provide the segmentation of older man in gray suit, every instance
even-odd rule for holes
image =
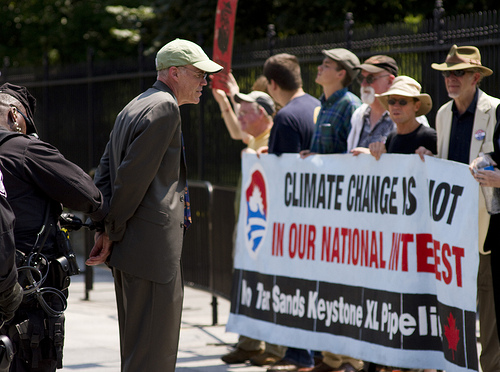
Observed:
[[[121,370],[126,372],[161,371],[175,371],[181,318],[183,291],[180,261],[184,231],[188,222],[185,209],[189,207],[186,197],[186,168],[184,156],[179,106],[190,103],[198,104],[208,74],[220,71],[223,67],[209,59],[199,46],[186,40],[177,39],[167,44],[158,52],[156,60],[157,80],[152,87],[132,100],[119,114],[96,173],[95,181],[110,208],[102,231],[96,233],[96,242],[86,265],[96,265],[108,260],[113,271],[120,329]]]

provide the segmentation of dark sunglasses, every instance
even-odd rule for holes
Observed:
[[[366,79],[366,84],[371,84],[375,82],[377,80],[383,77],[389,76],[389,74],[377,76],[372,75],[372,74],[365,76],[364,76],[360,74],[358,76],[358,80],[360,84],[363,84],[363,80],[364,82]]]
[[[456,77],[463,77],[467,72],[471,72],[470,71],[464,70],[454,70],[452,71],[442,71],[442,75],[446,78],[450,77],[451,73],[452,74]]]
[[[357,78],[360,84],[362,84],[366,79],[366,83],[368,84],[371,84],[377,80],[378,79],[383,77],[390,76],[389,74],[379,76],[375,77],[374,75],[370,74],[366,76],[366,77],[360,74],[359,74]]]
[[[392,106],[396,104],[397,102],[400,106],[404,106],[407,105],[408,101],[409,100],[403,99],[396,100],[394,99],[389,99],[387,104]]]

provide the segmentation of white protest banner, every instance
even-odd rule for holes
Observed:
[[[465,165],[429,157],[423,163],[417,155],[384,154],[378,162],[371,155],[317,155],[302,159],[296,154],[254,156],[245,153],[242,162],[243,176],[230,316],[227,325],[229,331],[281,345],[321,351],[325,350],[381,364],[409,368],[433,368],[451,371],[472,371],[478,369],[475,332],[476,284],[478,261],[478,186]]]

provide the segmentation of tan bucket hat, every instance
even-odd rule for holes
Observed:
[[[427,114],[431,110],[432,106],[432,101],[431,96],[425,93],[421,93],[421,85],[417,81],[412,78],[408,76],[400,76],[395,78],[392,85],[389,90],[382,94],[377,94],[375,95],[379,100],[386,110],[388,110],[388,100],[390,95],[397,95],[407,97],[417,98],[421,101],[421,105],[419,109],[416,113],[416,117]]]
[[[486,67],[481,65],[481,56],[478,48],[473,46],[464,46],[458,47],[457,45],[453,45],[450,50],[444,63],[439,64],[435,63],[432,64],[431,67],[436,70],[442,71],[470,69],[471,68],[478,68],[482,70],[483,76],[488,76],[493,74],[492,70]]]

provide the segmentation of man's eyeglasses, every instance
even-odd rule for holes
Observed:
[[[404,106],[407,105],[408,101],[409,100],[403,99],[398,99],[400,100],[393,99],[389,99],[387,104],[392,106],[396,104],[397,102],[400,106]]]
[[[442,75],[446,78],[450,77],[452,73],[455,77],[462,77],[467,73],[472,71],[462,70],[454,70],[450,71],[448,70],[446,71],[442,71]]]
[[[191,69],[186,66],[178,66],[181,67],[196,73],[196,77],[201,80],[202,79],[207,79],[208,73],[205,72],[200,70],[195,70]]]
[[[390,76],[389,74],[377,76],[375,76],[372,74],[367,75],[366,77],[360,74],[359,74],[357,78],[360,84],[362,84],[366,79],[366,83],[370,85],[378,79],[383,77]]]

